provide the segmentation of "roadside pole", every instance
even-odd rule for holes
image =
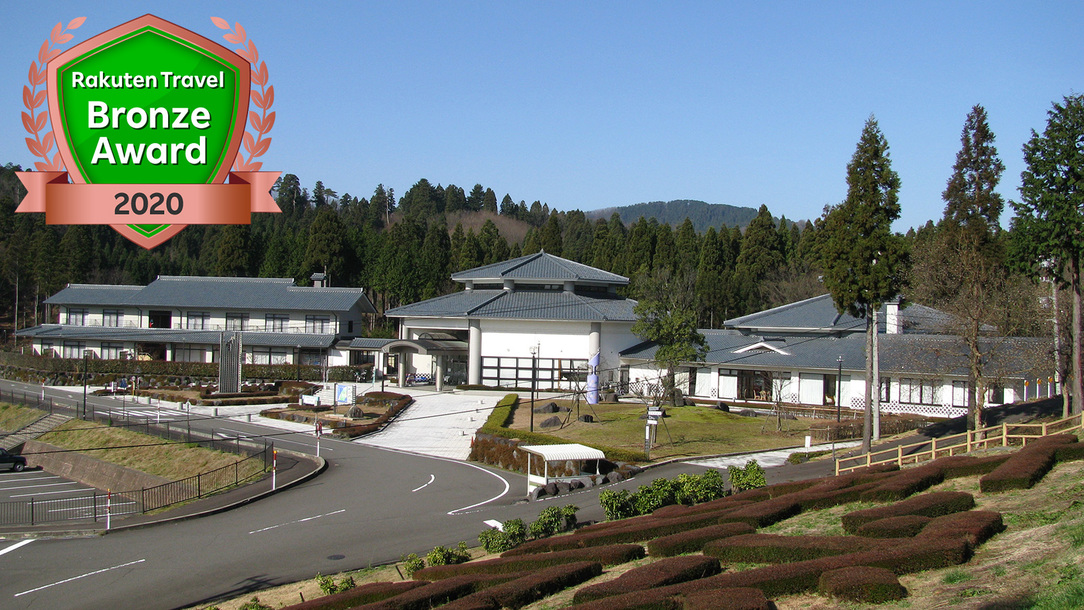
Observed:
[[[107,488],[106,518],[106,530],[109,530],[111,527],[111,490]]]
[[[273,450],[272,471],[272,491],[277,490],[277,450]]]

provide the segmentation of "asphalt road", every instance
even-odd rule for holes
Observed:
[[[0,608],[171,608],[212,601],[309,577],[395,561],[406,552],[424,553],[437,544],[452,545],[462,540],[474,545],[486,519],[533,518],[546,504],[515,505],[525,486],[524,478],[466,463],[402,453],[323,438],[320,453],[329,463],[328,471],[313,480],[241,508],[206,517],[88,538],[0,541]],[[315,453],[314,437],[304,434],[285,434],[280,430],[243,422],[192,418],[192,429],[240,432],[250,436],[270,435],[279,447]],[[82,405],[82,394],[46,389],[46,397]],[[41,392],[41,387],[0,381],[3,391]],[[89,409],[117,409],[111,399],[92,397],[87,400]]]

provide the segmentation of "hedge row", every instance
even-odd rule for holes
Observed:
[[[737,522],[746,523],[756,528],[765,527],[799,514],[801,510],[800,504],[794,499],[788,496],[780,497],[762,501],[730,511],[720,518],[720,523],[727,522]]]
[[[691,506],[681,505],[671,505],[662,507],[652,512],[650,516],[658,518],[678,518],[700,513],[704,513],[717,512],[722,510],[735,509],[755,503],[749,500],[731,500],[736,496],[729,496],[716,500],[714,500]]]
[[[710,525],[718,524],[720,519],[731,511],[720,511],[713,513],[698,513],[686,517],[666,519],[647,517],[630,522],[618,521],[606,523],[624,524],[620,526],[595,529],[567,536],[561,536],[529,542],[505,553],[506,557],[571,549],[593,547],[616,544],[640,542]]]
[[[964,539],[917,539],[894,547],[791,563],[774,565],[737,572],[729,572],[698,580],[658,588],[648,592],[636,592],[608,598],[577,606],[578,610],[612,610],[627,608],[671,608],[671,598],[681,595],[689,595],[701,591],[739,587],[751,587],[759,589],[769,598],[815,590],[819,585],[820,576],[826,571],[855,566],[868,566],[886,568],[897,574],[909,573],[961,564],[969,558],[970,546]]]
[[[903,470],[861,494],[861,500],[871,502],[893,502],[901,500],[943,482],[944,474],[936,461],[924,465]]]
[[[942,538],[961,537],[967,540],[972,547],[977,547],[1005,529],[1001,514],[993,511],[972,510],[938,517],[930,522],[920,533],[920,537]]]
[[[925,528],[933,519],[929,517],[917,515],[902,515],[875,520],[864,524],[858,527],[855,533],[860,536],[871,538],[910,538],[915,536]]]
[[[983,457],[963,456],[952,456],[940,458],[934,462],[939,465],[946,480],[960,477],[985,475],[991,472],[1007,460],[1011,455],[1003,454]]]
[[[897,576],[888,569],[865,566],[854,566],[824,572],[821,576],[818,585],[818,592],[823,595],[853,602],[878,604],[901,599],[907,596],[907,591],[900,583]]]
[[[730,588],[726,589],[712,590],[694,592],[684,597],[682,610],[770,610],[776,607],[768,601],[761,590],[753,588]]]
[[[426,610],[466,596],[486,588],[509,580],[508,575],[466,574],[418,587],[381,601],[353,607],[358,610]]]
[[[412,581],[402,581],[398,582],[379,582],[362,585],[340,593],[334,594],[286,607],[286,610],[344,610],[358,606],[384,600],[422,586],[427,586],[426,582]]]
[[[581,603],[636,591],[646,591],[669,585],[700,579],[718,574],[721,570],[720,562],[715,558],[697,555],[665,559],[633,569],[613,580],[582,588],[574,594],[573,603]]]
[[[1059,449],[1067,449],[1073,445],[1078,444],[1075,436],[1067,434],[1059,434],[1036,441],[1014,453],[1002,464],[985,476],[980,479],[980,488],[983,492],[990,493],[1002,492],[1014,489],[1027,489],[1032,487],[1046,475],[1056,462]],[[1063,455],[1072,455],[1072,451],[1063,451]]]
[[[884,548],[886,543],[882,540],[853,536],[789,536],[753,533],[721,539],[706,543],[703,548],[703,553],[730,562],[755,563],[787,563],[821,558]]]
[[[753,533],[756,529],[745,523],[725,523],[686,531],[656,538],[647,543],[648,552],[651,556],[660,557],[667,557],[690,553],[696,553],[701,551],[706,543],[712,541],[743,534]]]
[[[413,576],[414,580],[440,580],[467,574],[506,574],[529,570],[537,570],[553,566],[584,561],[593,561],[608,565],[616,565],[645,557],[645,551],[641,545],[613,545],[525,555],[504,556],[488,560],[460,564],[431,566],[415,572]]]
[[[934,517],[969,510],[974,507],[974,497],[965,492],[943,491],[925,494],[897,502],[890,505],[856,511],[843,515],[842,524],[845,531],[851,534],[857,533],[858,528],[865,524],[884,518],[905,515],[916,515]]]
[[[572,586],[580,584],[602,573],[602,564],[595,562],[578,562],[569,564],[549,567],[526,575],[511,581],[488,588],[441,607],[448,610],[498,610],[502,608],[512,608],[517,609]]]

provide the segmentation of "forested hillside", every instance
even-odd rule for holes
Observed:
[[[368,197],[340,194],[318,182],[309,189],[287,173],[272,192],[283,213],[254,215],[250,226],[191,226],[153,252],[141,249],[106,226],[47,226],[43,215],[13,213],[24,192],[14,172],[21,169],[10,164],[0,170],[0,319],[10,329],[16,300],[19,307],[19,328],[44,320],[40,301],[69,283],[115,283],[146,284],[159,275],[222,275],[292,277],[305,284],[314,271],[328,272],[333,285],[365,287],[380,310],[428,298],[456,289],[448,277],[455,271],[542,250],[634,278],[651,270],[666,266],[676,273],[696,273],[702,326],[718,326],[722,320],[796,298],[821,293],[811,261],[814,228],[779,224],[763,206],[744,231],[721,223],[698,232],[691,218],[676,227],[649,216],[627,224],[616,215],[591,221],[583,211],[558,212],[537,201],[529,205],[505,195],[499,202],[494,191],[477,184],[469,191],[454,185],[434,186],[423,178],[400,197],[379,184]]]
[[[615,212],[625,223],[632,223],[641,217],[654,218],[659,222],[678,226],[687,218],[692,221],[694,228],[699,232],[705,232],[709,226],[718,227],[724,225],[745,228],[757,214],[757,209],[748,207],[740,207],[723,204],[711,204],[696,200],[675,200],[666,202],[659,201],[602,209],[586,212],[590,219],[608,218]]]

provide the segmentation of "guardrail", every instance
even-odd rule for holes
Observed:
[[[1003,424],[927,441],[904,445],[837,460],[835,464],[835,475],[878,464],[894,463],[901,467],[908,464],[915,464],[943,457],[966,453],[977,450],[987,449],[992,446],[1007,446],[1018,442],[1025,446],[1028,441],[1050,435],[1084,428],[1084,414],[1077,414],[1057,421],[1040,424]]]

